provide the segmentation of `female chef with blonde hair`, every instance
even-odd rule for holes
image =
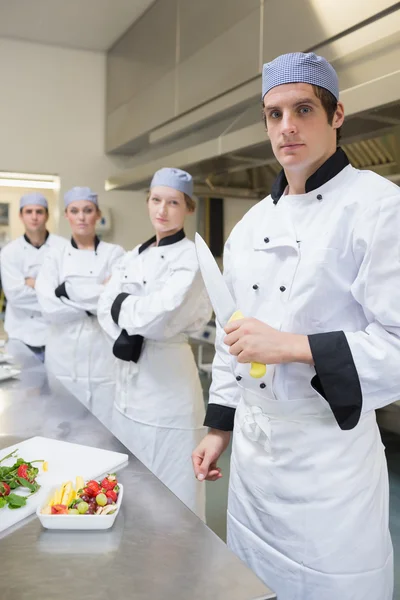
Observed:
[[[72,234],[71,241],[65,247],[52,250],[47,255],[36,282],[36,292],[44,316],[50,324],[50,329],[45,362],[51,384],[61,383],[72,393],[105,424],[109,425],[115,388],[115,362],[110,360],[111,343],[97,321],[97,303],[106,281],[110,277],[112,268],[125,252],[120,246],[100,241],[95,232],[96,223],[101,216],[97,195],[87,187],[74,187],[65,194],[65,215],[70,225]]]
[[[100,297],[98,315],[100,324],[114,340],[113,353],[118,358],[117,373],[117,391],[113,412],[112,431],[134,454],[190,508],[202,519],[205,515],[205,502],[204,491],[194,477],[191,468],[191,453],[204,432],[204,403],[198,372],[187,336],[205,325],[212,314],[199,269],[194,243],[186,238],[184,231],[185,217],[195,210],[192,176],[179,169],[164,168],[155,173],[148,198],[148,211],[155,233],[154,237],[127,253],[113,272],[112,278]]]

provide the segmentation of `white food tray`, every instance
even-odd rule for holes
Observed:
[[[2,364],[4,365],[0,365],[0,381],[11,379],[19,375],[20,375],[21,371],[18,369],[10,365],[6,365]]]
[[[4,353],[0,352],[0,364],[11,363],[13,362],[14,358],[11,354]]]
[[[37,507],[42,506],[49,494],[49,490],[57,485],[59,481],[74,481],[78,473],[86,481],[93,479],[100,479],[109,473],[113,473],[125,466],[128,462],[128,455],[121,453],[43,437],[34,437],[0,450],[0,459],[18,448],[18,456],[29,462],[34,460],[41,459],[48,462],[48,471],[44,472],[40,469],[37,480],[41,487],[36,493],[29,497],[26,505],[21,508],[12,510],[7,507],[0,509],[0,533],[31,515],[35,514]],[[10,466],[16,460],[12,458],[3,463],[2,466]],[[22,489],[20,495],[24,495]]]
[[[112,527],[119,513],[121,506],[123,494],[123,486],[118,483],[119,490],[118,499],[116,505],[117,509],[113,514],[107,515],[73,515],[67,514],[52,515],[42,514],[41,511],[48,503],[51,497],[60,486],[54,487],[48,497],[47,501],[36,509],[36,514],[45,529],[68,530],[101,530],[108,529]]]

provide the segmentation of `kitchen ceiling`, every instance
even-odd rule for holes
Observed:
[[[60,0],[0,0],[0,37],[10,38],[18,40],[93,51],[107,51],[122,35],[153,4],[154,0],[79,0],[79,2]]]

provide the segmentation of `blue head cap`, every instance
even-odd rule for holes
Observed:
[[[338,101],[339,97],[339,87],[338,78],[335,70],[326,59],[313,53],[303,53],[297,52],[279,56],[271,62],[264,64],[262,75],[262,100],[272,88],[283,84],[294,83],[306,83],[319,86],[328,90]]]
[[[193,198],[193,179],[191,175],[185,171],[175,168],[162,168],[155,173],[150,184],[150,188],[157,186],[167,186],[179,191],[187,195],[191,198]]]
[[[97,194],[92,191],[89,187],[74,187],[64,194],[64,203],[66,208],[70,204],[75,201],[86,200],[92,202],[98,207],[98,198]]]
[[[20,210],[25,207],[31,205],[38,205],[43,207],[48,210],[48,203],[45,197],[41,193],[36,192],[30,193],[25,195],[20,198]]]

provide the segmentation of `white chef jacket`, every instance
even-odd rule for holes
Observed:
[[[103,422],[108,418],[113,399],[115,382],[115,362],[109,341],[97,321],[97,304],[100,295],[105,286],[104,282],[111,274],[113,268],[125,252],[120,246],[101,241],[96,237],[94,250],[78,249],[73,239],[67,245],[48,254],[37,279],[36,287],[38,298],[43,314],[50,323],[50,329],[45,363],[50,376],[57,379]],[[110,388],[105,395],[106,386]]]
[[[211,307],[201,277],[194,244],[181,231],[162,239],[157,246],[155,237],[128,253],[114,270],[111,280],[100,297],[98,312],[100,324],[114,341],[114,353],[117,358],[117,381],[112,426],[112,431],[129,449],[144,464],[184,503],[201,518],[205,519],[205,486],[194,478],[190,455],[204,435],[204,400],[197,368],[187,337],[202,328],[211,316]]]
[[[225,247],[225,277],[239,309],[279,330],[308,336],[315,366],[297,363],[268,365],[264,379],[251,379],[248,366],[237,363],[223,343],[224,334],[219,327],[206,425],[234,432],[228,515],[228,543],[283,600],[360,600],[371,594],[383,600],[391,600],[393,581],[392,549],[388,527],[388,485],[385,455],[373,411],[400,398],[400,188],[372,172],[353,169],[340,148],[307,182],[305,195],[284,195],[286,180],[282,171],[270,196],[251,209],[235,227]]]
[[[100,297],[98,308],[98,317],[101,325],[114,342],[114,353],[119,359],[116,404],[121,411],[132,419],[151,425],[176,428],[193,429],[201,427],[204,417],[204,406],[197,369],[188,342],[188,336],[202,328],[211,316],[211,308],[200,273],[194,243],[186,238],[183,230],[162,240],[156,247],[154,238],[127,253],[114,271],[111,280]],[[133,353],[133,358],[123,359],[124,348]]]
[[[67,244],[67,240],[59,236],[48,233],[44,244],[38,248],[32,245],[26,234],[9,243],[1,251],[1,281],[7,301],[5,320],[5,329],[10,339],[16,339],[28,345],[36,347],[45,346],[48,332],[48,324],[42,314],[37,298],[36,290],[25,284],[25,279],[30,277],[36,279],[40,268],[49,250],[63,247]]]

